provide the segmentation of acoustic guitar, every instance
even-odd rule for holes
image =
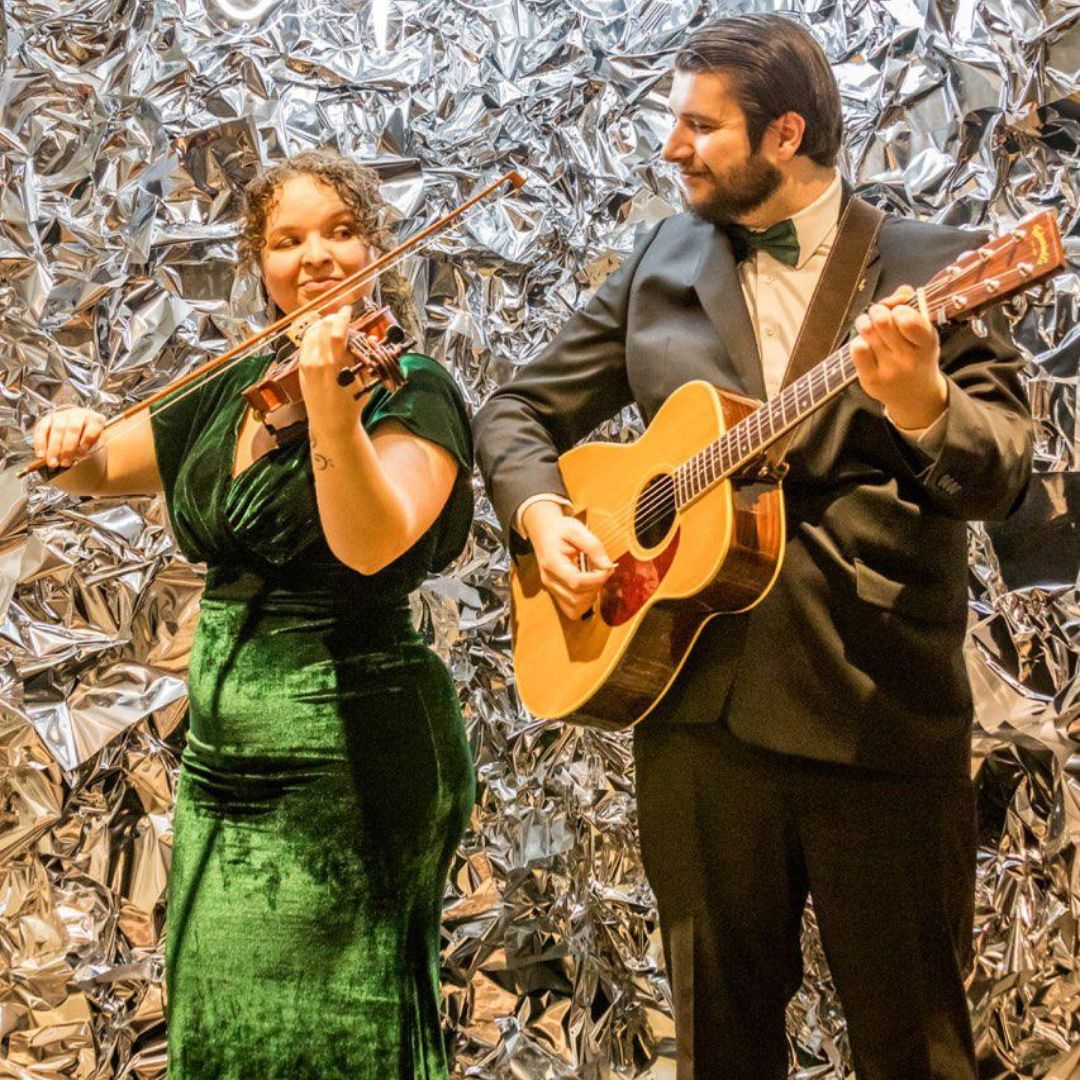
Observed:
[[[748,611],[764,598],[778,575],[784,552],[785,523],[780,471],[769,466],[766,450],[857,379],[847,344],[763,404],[722,391],[703,381],[687,382],[668,398],[640,439],[630,444],[585,443],[561,455],[559,465],[574,512],[602,542],[615,567],[592,608],[581,618],[568,619],[543,587],[532,555],[518,557],[511,571],[513,652],[517,684],[523,703],[535,715],[611,730],[629,728],[649,715],[674,680],[706,623],[721,614]],[[1065,262],[1055,214],[1045,210],[940,271],[912,300],[938,326],[965,319],[1055,273]]]

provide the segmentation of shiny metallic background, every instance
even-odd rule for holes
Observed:
[[[186,658],[201,576],[175,554],[160,504],[144,499],[79,502],[13,477],[35,418],[58,402],[82,402],[112,414],[221,348],[257,313],[252,283],[232,280],[239,189],[260,165],[307,146],[331,145],[378,165],[403,235],[510,166],[529,177],[523,194],[489,206],[412,268],[426,308],[430,350],[450,364],[473,405],[541,347],[629,246],[636,224],[669,213],[678,196],[658,163],[669,56],[688,25],[725,8],[692,0],[280,0],[248,22],[225,14],[246,0],[0,0],[0,414],[3,420],[0,508],[0,1076],[155,1077],[164,1072],[161,941]],[[671,1030],[652,902],[638,862],[628,740],[530,722],[511,688],[505,583],[507,564],[489,507],[482,499],[474,539],[452,574],[430,581],[417,609],[459,680],[482,784],[473,830],[454,867],[445,928],[443,986],[461,1074],[505,1078],[672,1076]],[[976,966],[970,989],[986,1077],[1074,1076],[1080,1065],[1077,1043],[1080,792],[1077,563],[1078,437],[1076,425],[1080,241],[1069,240],[1074,267],[1016,316],[1039,423],[1037,477],[1022,513],[1004,526],[971,528],[971,666],[979,707],[975,737],[981,808]],[[797,5],[835,61],[849,120],[845,168],[879,204],[956,225],[1006,225],[1036,207],[1057,208],[1065,232],[1077,234],[1080,12],[1074,0],[813,0]],[[847,1056],[844,1024],[808,918],[808,977],[789,1017],[800,1077],[842,1077]]]

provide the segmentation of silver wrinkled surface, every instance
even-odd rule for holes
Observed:
[[[253,312],[251,283],[232,279],[239,188],[262,162],[325,143],[378,164],[403,234],[511,166],[530,179],[520,196],[487,206],[414,268],[435,354],[449,362],[473,404],[537,352],[628,247],[635,227],[671,211],[677,192],[656,157],[665,130],[666,58],[689,22],[726,8],[690,0],[280,0],[250,23],[227,18],[214,0],[0,0],[0,419],[0,883],[0,1076],[153,1078],[164,1075],[162,924],[171,846],[170,812],[184,705],[183,676],[201,576],[174,553],[160,504],[144,499],[79,502],[13,478],[35,418],[56,403],[84,402],[111,414],[222,348]],[[415,606],[460,685],[482,784],[472,830],[454,866],[445,924],[444,986],[459,1075],[503,1079],[673,1077],[673,1041],[654,910],[637,853],[629,739],[536,724],[521,711],[511,684],[505,584],[507,565],[490,509],[482,500],[472,542],[452,574],[429,582]],[[984,1077],[1071,1077],[1079,1071],[1080,798],[1077,559],[1080,242],[1071,239],[1072,269],[1018,313],[1017,336],[1032,358],[1030,390],[1040,425],[1034,490],[1017,519],[971,530],[971,667],[979,711],[975,739],[981,821],[975,973],[970,988]],[[1007,225],[1030,210],[1052,205],[1079,236],[1080,8],[1064,0],[810,0],[799,4],[837,65],[849,124],[845,169],[881,204],[948,223]],[[800,1078],[847,1076],[847,1037],[808,914],[806,982],[790,1010],[790,1039]]]

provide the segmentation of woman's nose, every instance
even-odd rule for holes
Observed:
[[[304,243],[302,253],[302,263],[310,265],[319,265],[329,260],[329,252],[321,236],[316,234],[307,238]]]

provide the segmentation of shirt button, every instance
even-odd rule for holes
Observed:
[[[768,273],[763,276],[763,280],[764,284],[768,285],[772,285],[776,279],[775,275],[771,273]]]
[[[764,332],[766,336],[771,337],[775,336],[777,331],[775,326],[771,324],[764,325]]]

